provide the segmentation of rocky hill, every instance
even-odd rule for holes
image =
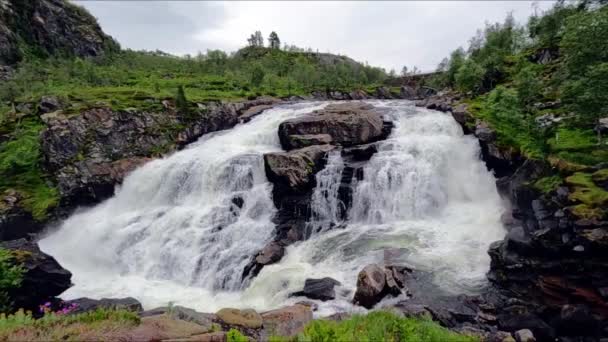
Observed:
[[[93,16],[78,6],[63,0],[0,0],[0,64],[13,64],[20,61],[28,54],[39,56],[60,55],[86,57],[94,57],[103,55],[108,50],[118,50],[119,46],[112,38],[104,33]]]

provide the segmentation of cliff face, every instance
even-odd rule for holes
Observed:
[[[21,60],[24,56],[29,54],[44,57],[52,55],[60,55],[86,57],[93,57],[100,56],[108,51],[117,50],[119,46],[111,37],[103,33],[95,18],[82,8],[63,0],[0,0],[0,64],[13,64]]]

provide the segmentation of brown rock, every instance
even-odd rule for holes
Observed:
[[[242,310],[231,308],[225,308],[220,310],[216,314],[218,319],[224,323],[229,326],[234,325],[239,326],[250,329],[256,329],[261,328],[263,323],[262,318],[259,313],[252,309],[246,309]]]
[[[266,334],[268,336],[276,335],[284,337],[292,337],[303,331],[304,328],[313,318],[311,307],[297,304],[295,305],[286,307],[279,309],[266,312],[261,314],[264,326],[264,332],[262,335]]]
[[[383,122],[382,117],[378,111],[374,110],[374,106],[360,102],[350,102],[346,103],[334,104],[329,105],[323,109],[301,117],[285,121],[279,125],[279,138],[284,149],[290,150],[296,147],[291,143],[295,135],[309,135],[328,134],[331,138],[332,143],[337,145],[348,146],[362,144],[375,141],[381,139],[386,132],[383,131]]]
[[[377,264],[371,264],[364,267],[362,271],[358,275],[356,292],[354,298],[354,302],[369,309],[379,302],[384,296],[384,290],[386,283],[386,279],[385,270]]]
[[[314,180],[313,175],[321,169],[321,162],[328,152],[336,147],[329,145],[321,145],[319,146],[312,146],[288,152],[269,153],[264,155],[266,174],[268,178],[271,182],[285,186],[295,191],[299,191],[308,189],[312,187]]]

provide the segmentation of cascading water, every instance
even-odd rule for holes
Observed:
[[[307,237],[327,230],[333,227],[341,221],[341,213],[346,209],[344,205],[340,200],[338,195],[344,164],[341,155],[339,151],[333,151],[328,154],[326,167],[316,175],[316,186],[312,195],[311,202],[311,217],[307,225]]]
[[[484,285],[489,262],[486,252],[488,244],[505,236],[499,219],[502,206],[491,175],[479,159],[479,145],[474,138],[463,135],[457,123],[448,115],[415,107],[408,101],[372,101],[375,106],[384,107],[396,126],[388,140],[379,143],[379,150],[365,166],[363,179],[354,183],[352,206],[345,222],[340,222],[340,211],[345,209],[337,197],[344,165],[339,153],[330,153],[326,168],[316,175],[318,184],[311,201],[312,220],[307,224],[313,234],[307,240],[291,246],[280,263],[268,266],[244,288],[240,281],[241,273],[249,258],[272,238],[274,208],[271,198],[271,185],[265,179],[262,153],[280,150],[277,134],[278,123],[322,107],[327,103],[306,103],[275,108],[234,129],[205,137],[189,148],[162,160],[153,161],[132,173],[114,197],[96,207],[77,213],[61,224],[59,229],[40,242],[41,248],[73,273],[74,286],[63,297],[136,297],[147,307],[166,305],[169,301],[207,312],[226,306],[268,309],[299,300],[287,295],[301,289],[305,279],[329,276],[343,282],[336,300],[322,304],[320,314],[355,309],[350,305],[358,271],[369,262],[382,263],[386,250],[396,251],[396,260],[433,272],[436,283],[449,292],[471,292]]]

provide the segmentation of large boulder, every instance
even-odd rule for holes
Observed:
[[[285,247],[281,244],[275,241],[271,241],[259,252],[253,257],[248,265],[244,268],[242,278],[245,279],[256,276],[261,270],[264,266],[279,262],[284,255],[285,251]]]
[[[19,239],[0,243],[0,248],[8,249],[14,255],[14,262],[22,266],[24,270],[23,277],[20,286],[9,291],[8,295],[13,302],[15,308],[23,308],[27,310],[36,310],[40,304],[50,300],[54,297],[57,296],[72,286],[71,279],[71,273],[63,268],[54,258],[40,251],[36,243],[23,239]]]
[[[111,309],[124,310],[136,312],[142,312],[143,308],[140,302],[131,297],[121,298],[103,298],[99,300],[84,297],[64,302],[68,306],[74,305],[73,313],[79,313],[83,312],[94,311],[101,308],[106,309]]]
[[[404,267],[388,266],[390,267],[382,267],[376,264],[371,264],[364,267],[362,271],[358,274],[356,291],[353,299],[354,303],[370,309],[388,295],[397,296],[408,291],[405,288],[405,273],[408,269]]]
[[[323,301],[331,300],[335,299],[335,291],[334,287],[342,284],[338,281],[329,277],[318,279],[314,279],[310,278],[305,280],[305,282],[303,290],[292,294],[294,296],[304,296],[311,299],[315,299]]]
[[[31,213],[25,210],[20,204],[23,199],[20,193],[13,190],[6,190],[0,198],[0,241],[15,240],[13,239],[27,238],[31,234],[36,233],[43,229],[43,224],[34,219]]]
[[[255,310],[251,309],[245,309],[243,310],[231,308],[226,308],[219,310],[216,314],[217,319],[224,325],[229,327],[234,326],[238,326],[243,328],[252,329],[258,329],[262,327],[263,323],[262,317]]]
[[[288,152],[269,153],[264,155],[265,167],[267,178],[276,185],[289,188],[294,191],[304,191],[310,189],[314,186],[314,174],[323,168],[323,161],[327,153],[336,147],[329,145],[319,145],[317,146],[312,146]]]
[[[303,146],[302,141],[304,135],[304,140],[312,135],[329,135],[331,138],[331,143],[336,145],[347,146],[362,144],[379,140],[386,136],[382,115],[371,105],[361,102],[348,102],[350,103],[331,104],[323,109],[304,116],[292,119],[282,122],[279,126],[279,137],[283,148],[289,150]]]
[[[264,329],[261,335],[261,339],[264,340],[270,336],[292,337],[302,332],[304,328],[313,318],[311,307],[306,305],[297,304],[295,305],[286,307],[262,313],[261,315],[263,322]]]

